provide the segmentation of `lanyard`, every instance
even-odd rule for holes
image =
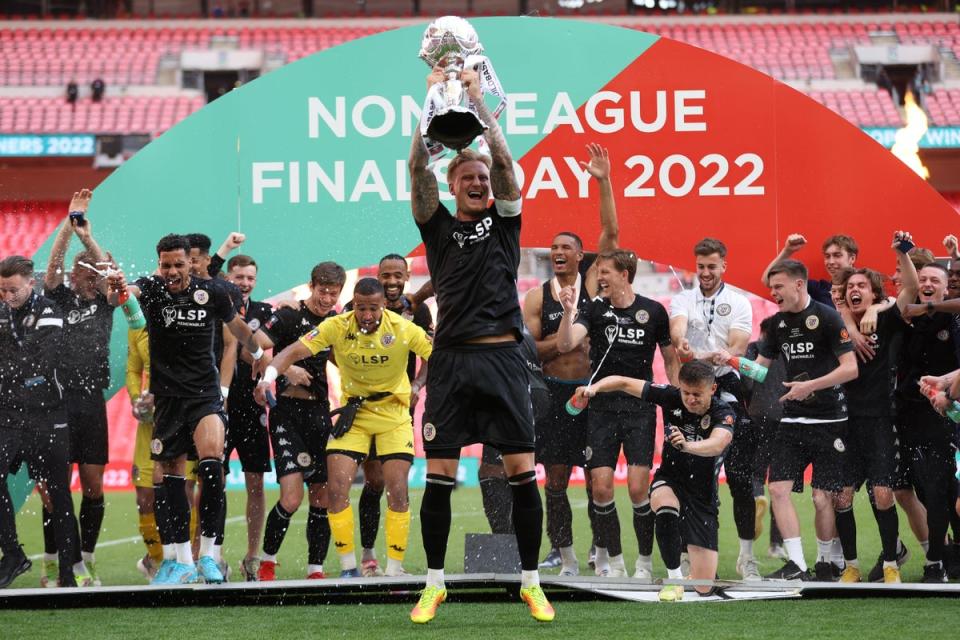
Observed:
[[[716,292],[709,300],[710,301],[709,316],[704,308],[701,309],[706,325],[707,333],[711,334],[711,327],[715,317],[716,303],[717,299],[725,287],[725,283],[722,283]],[[705,297],[702,301],[705,305],[707,300]]]

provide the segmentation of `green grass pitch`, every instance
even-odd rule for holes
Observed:
[[[845,638],[870,634],[871,639],[911,637],[920,632],[930,638],[947,637],[955,628],[960,602],[947,599],[864,599],[735,602],[698,605],[651,605],[611,602],[558,602],[556,622],[540,626],[528,616],[523,603],[449,603],[441,607],[438,618],[426,628],[412,625],[407,617],[410,604],[143,609],[89,609],[54,611],[0,611],[0,637],[5,639],[51,637],[144,638],[221,638],[326,637],[389,636],[396,638],[431,636],[485,638],[566,637],[632,637],[653,632],[659,638]],[[107,494],[107,509],[96,562],[104,585],[144,584],[134,562],[145,552],[138,535],[134,493]],[[448,573],[463,570],[463,533],[487,531],[478,489],[460,488],[453,495],[454,518],[448,553]],[[302,507],[294,518],[279,558],[278,578],[299,579],[305,576],[306,543],[304,533],[306,510]],[[230,491],[225,555],[234,569],[245,551],[244,494]],[[726,487],[722,488],[719,576],[736,580],[734,568],[738,547]],[[875,523],[864,493],[859,493],[856,501],[861,565],[868,570],[880,550]],[[32,556],[43,552],[38,500],[34,494],[18,516],[18,527],[26,552]],[[589,537],[583,488],[572,488],[576,547],[585,574]],[[412,492],[413,523],[406,567],[415,574],[426,569],[417,520],[421,491]],[[626,490],[617,489],[626,563],[631,569],[637,553]],[[794,498],[801,518],[808,562],[816,556],[809,491]],[[914,557],[904,568],[904,581],[918,581],[921,573],[920,552],[901,513],[901,532]],[[775,570],[781,561],[766,557],[768,518],[764,533],[754,546],[763,572]],[[39,565],[36,561],[33,570],[17,579],[12,588],[38,587]],[[333,576],[339,571],[332,545],[325,568]],[[662,563],[655,557],[655,574],[666,576]],[[384,558],[383,535],[378,536],[378,556]],[[267,503],[269,509],[278,496],[268,492]]]

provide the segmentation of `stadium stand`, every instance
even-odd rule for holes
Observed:
[[[925,105],[930,118],[930,124],[934,126],[953,125],[960,124],[960,89],[943,89],[939,88],[925,96]]]
[[[137,133],[158,135],[203,106],[203,98],[140,96],[106,98],[97,104],[89,100],[82,100],[73,107],[60,98],[0,98],[0,133],[32,133],[36,134],[53,133],[128,134]]]
[[[809,96],[851,122],[863,126],[891,126],[898,127],[902,125],[901,117],[891,96],[887,91],[880,89],[869,91],[810,91]]]
[[[66,204],[61,202],[0,202],[0,255],[24,254],[31,255],[36,251],[62,219]]]
[[[0,91],[0,133],[137,133],[157,135],[202,106],[202,99],[189,91],[180,91],[180,55],[185,51],[216,49],[261,50],[272,63],[264,66],[261,73],[339,44],[411,22],[407,20],[369,19],[365,20],[300,21],[234,20],[221,22],[204,20],[84,23],[44,22],[28,26],[0,25],[0,88],[19,88],[18,92]],[[814,20],[785,20],[779,17],[701,19],[608,17],[597,18],[676,39],[729,57],[789,83],[858,126],[903,126],[897,98],[858,78],[855,66],[837,60],[851,60],[854,47],[861,45],[929,43],[937,47],[946,69],[953,69],[960,79],[960,23],[953,19],[862,15]],[[921,99],[933,126],[960,125],[960,89],[956,82],[934,85]],[[95,77],[103,79],[109,89],[103,105],[90,104],[83,91]],[[58,90],[72,80],[81,86],[81,98],[75,109],[68,107]]]

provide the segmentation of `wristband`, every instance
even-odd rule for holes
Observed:
[[[268,365],[261,380],[261,384],[270,384],[274,382],[277,378],[279,374],[276,368],[272,365]]]
[[[260,346],[259,345],[256,351],[251,353],[253,360],[257,361],[261,359],[263,357],[264,353],[264,349]]]
[[[223,399],[227,399],[229,395],[230,387],[221,385],[220,388]]]

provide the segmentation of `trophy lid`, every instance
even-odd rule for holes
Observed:
[[[419,57],[432,67],[436,66],[445,55],[451,52],[455,52],[464,56],[478,54],[483,51],[483,47],[474,28],[467,20],[456,16],[445,16],[435,20],[428,25],[423,35]]]

